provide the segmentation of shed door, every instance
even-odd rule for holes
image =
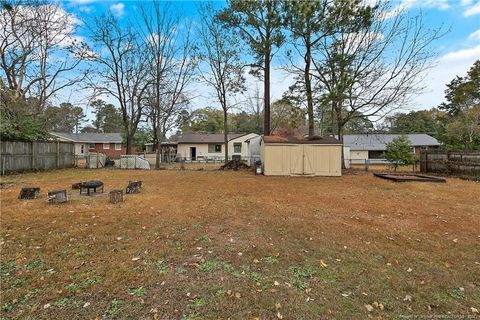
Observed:
[[[316,174],[316,161],[318,156],[316,153],[318,152],[318,148],[314,146],[305,145],[304,147],[303,145],[303,163],[304,169],[303,174],[307,175],[311,175]]]
[[[285,148],[287,149],[290,154],[290,174],[296,175],[300,175],[304,174],[304,154],[303,145],[292,145]]]

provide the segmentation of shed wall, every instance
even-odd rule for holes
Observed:
[[[328,176],[341,176],[341,145],[326,145],[304,144],[269,144],[262,143],[261,153],[263,166],[265,175],[305,175]]]

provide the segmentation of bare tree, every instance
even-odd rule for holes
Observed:
[[[29,113],[35,116],[44,111],[48,100],[61,90],[76,84],[84,79],[86,71],[78,72],[79,66],[88,53],[86,45],[74,36],[77,21],[74,16],[67,13],[57,4],[45,1],[27,1],[17,0],[9,1],[1,0],[0,5],[0,68],[2,72],[0,84],[3,100],[7,108],[14,105],[20,99],[30,99],[32,108]]]
[[[90,77],[88,86],[94,89],[94,96],[101,95],[108,95],[113,97],[119,102],[125,132],[127,148],[127,154],[132,154],[133,139],[143,115],[143,109],[146,102],[146,92],[152,82],[149,71],[148,56],[145,44],[132,29],[131,24],[121,24],[113,15],[102,15],[94,18],[90,25],[91,40],[94,44],[94,52],[90,57],[97,65],[93,77]]]
[[[421,92],[424,87],[422,81],[425,73],[432,65],[434,54],[429,45],[441,36],[440,30],[426,30],[421,16],[410,17],[404,12],[399,12],[393,17],[389,16],[391,11],[388,4],[380,3],[372,7],[359,2],[356,12],[363,12],[348,23],[340,24],[332,35],[322,39],[316,47],[312,59],[315,69],[314,75],[322,85],[323,102],[331,105],[333,126],[337,129],[338,140],[343,141],[343,133],[346,123],[357,117],[367,117],[380,119],[393,110],[407,104],[412,96]]]
[[[211,3],[208,3],[199,8],[202,23],[198,30],[201,46],[200,53],[200,57],[204,64],[199,64],[199,72],[204,82],[215,90],[216,99],[221,106],[223,111],[225,154],[225,163],[228,163],[228,113],[233,105],[232,100],[235,95],[245,90],[245,81],[243,67],[240,57],[239,49],[241,45],[239,39],[219,22]]]
[[[197,60],[194,53],[195,45],[190,32],[191,26],[187,23],[183,29],[179,30],[180,20],[174,13],[171,4],[159,1],[155,1],[141,6],[141,15],[140,30],[145,30],[143,33],[149,65],[149,75],[152,80],[148,90],[148,101],[146,113],[152,125],[156,147],[156,168],[160,168],[161,156],[161,142],[165,140],[167,132],[172,129],[179,114],[185,109],[189,102],[187,88],[193,78]]]
[[[167,80],[168,74],[174,71],[175,60],[175,56],[177,52],[177,35],[179,19],[171,14],[171,5],[166,2],[155,1],[148,3],[143,3],[140,7],[141,20],[139,28],[142,32],[143,40],[146,44],[146,48],[148,52],[149,66],[152,79],[152,83],[148,90],[148,103],[146,106],[146,114],[152,125],[153,133],[153,142],[157,153],[155,167],[159,169],[161,160],[161,143],[165,136],[165,129],[174,110],[170,108],[165,108],[168,104],[166,102],[168,94],[165,90],[168,85]]]

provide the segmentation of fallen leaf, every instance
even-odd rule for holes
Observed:
[[[320,266],[324,268],[328,267],[328,265],[322,260],[320,260]]]
[[[88,308],[86,307],[90,306],[90,302],[86,302],[83,306],[83,308]]]
[[[402,300],[405,301],[409,301],[409,303],[412,299],[412,296],[410,295],[406,295],[404,299]]]
[[[366,308],[368,312],[372,312],[374,308],[369,304],[366,304],[365,307]]]
[[[241,294],[238,292],[236,292],[235,295],[236,298],[240,299],[241,298]]]
[[[278,281],[274,281],[274,284],[275,286],[279,286],[280,284]]]
[[[48,303],[43,306],[44,309],[48,309],[51,305],[52,304]]]
[[[479,310],[473,307],[470,308],[470,309],[472,313],[474,313],[478,314],[479,312]]]
[[[132,261],[136,261],[140,260],[140,257],[135,257],[130,260]]]
[[[275,307],[276,309],[280,309],[281,308],[281,304],[279,303],[275,303]]]
[[[283,314],[282,316],[280,312],[277,312],[277,318],[279,319],[283,319]]]
[[[413,271],[413,269],[412,268],[408,268],[407,271],[408,273],[409,271],[409,273]]]

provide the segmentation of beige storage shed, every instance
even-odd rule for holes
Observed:
[[[264,136],[261,142],[260,151],[264,175],[294,175],[317,176],[341,176],[341,153],[342,145],[339,140],[329,137],[292,137]]]

